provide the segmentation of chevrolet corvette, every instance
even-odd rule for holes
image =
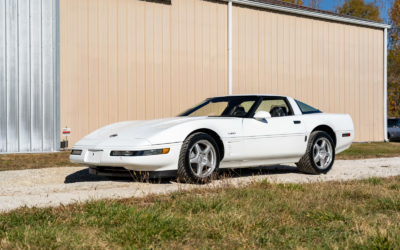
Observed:
[[[290,97],[277,95],[232,95],[210,98],[172,118],[159,119],[146,121],[126,121],[106,126],[88,135],[74,145],[70,157],[71,162],[87,165],[91,174],[110,176],[121,176],[145,172],[154,177],[173,176],[190,183],[194,183],[207,180],[220,169],[249,168],[247,167],[295,163],[300,172],[308,174],[327,174],[334,164],[336,154],[349,148],[353,141],[355,132],[352,118],[346,114],[328,114]]]

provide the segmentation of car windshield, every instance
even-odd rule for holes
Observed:
[[[389,119],[388,122],[388,127],[396,127],[398,123],[398,120],[396,119]]]
[[[194,117],[198,116],[221,117],[246,117],[253,107],[258,100],[258,96],[231,96],[227,97],[219,97],[207,99],[191,108],[178,115],[179,116],[187,116]]]

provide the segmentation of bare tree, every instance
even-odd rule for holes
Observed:
[[[382,18],[385,23],[389,23],[390,21],[388,15],[389,17],[389,12],[391,8],[394,4],[394,0],[372,0],[372,2],[380,8],[380,13],[381,11]]]
[[[339,12],[337,11],[339,7],[343,5],[344,1],[345,0],[332,0],[333,4],[334,2],[333,6],[333,10],[332,8],[331,11],[335,12]]]
[[[309,0],[309,4],[308,6],[315,9],[320,9],[321,4],[323,0]]]

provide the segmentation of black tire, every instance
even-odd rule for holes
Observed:
[[[178,170],[177,175],[178,181],[183,181],[187,183],[200,184],[209,182],[214,173],[218,172],[220,161],[220,152],[216,142],[209,134],[200,132],[189,135],[183,143],[180,154],[178,164]],[[205,140],[211,143],[216,153],[216,166],[214,170],[211,174],[204,178],[200,178],[194,173],[190,163],[190,150],[197,142]]]
[[[335,145],[332,138],[331,137],[328,133],[321,131],[316,131],[312,132],[308,141],[306,153],[305,154],[296,165],[300,172],[308,174],[313,174],[315,175],[324,174],[328,173],[331,169],[334,163],[335,159]],[[319,168],[315,162],[314,163],[313,149],[316,142],[322,138],[326,139],[330,142],[332,150],[331,162],[330,163],[327,167],[323,169]]]

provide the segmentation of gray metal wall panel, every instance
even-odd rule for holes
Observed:
[[[43,151],[43,111],[42,82],[42,29],[41,25],[42,13],[41,0],[30,0],[31,16],[31,113],[32,121],[31,119],[32,126],[31,130],[32,136],[32,151]]]
[[[6,50],[7,54],[6,58],[6,62],[7,98],[7,152],[19,152],[19,129],[18,98],[19,100],[18,93],[18,2],[14,0],[6,0]]]
[[[29,152],[31,148],[31,129],[30,106],[30,100],[31,102],[30,93],[31,90],[30,85],[30,24],[29,18],[30,12],[30,5],[29,0],[18,0],[18,19],[19,55],[19,126],[19,138],[20,152]]]
[[[46,70],[54,67],[54,60],[53,53],[54,55],[53,34],[53,6],[52,4],[53,0],[42,0],[42,63],[43,94],[43,126],[44,130],[43,137],[43,151],[50,151],[54,150],[53,140],[54,136],[54,114],[53,112],[55,107],[54,102],[54,70]]]
[[[59,11],[55,8],[59,7],[58,0],[0,0],[0,152],[12,153],[17,152],[34,152],[53,151],[59,149],[59,127],[59,120],[59,102],[57,98],[59,89],[59,53],[58,41],[59,27]]]
[[[6,41],[5,34],[6,36],[5,29],[6,24],[5,21],[5,0],[0,0],[0,152],[6,152],[7,150],[7,103],[6,76],[5,72],[6,66],[6,58],[5,39]]]

